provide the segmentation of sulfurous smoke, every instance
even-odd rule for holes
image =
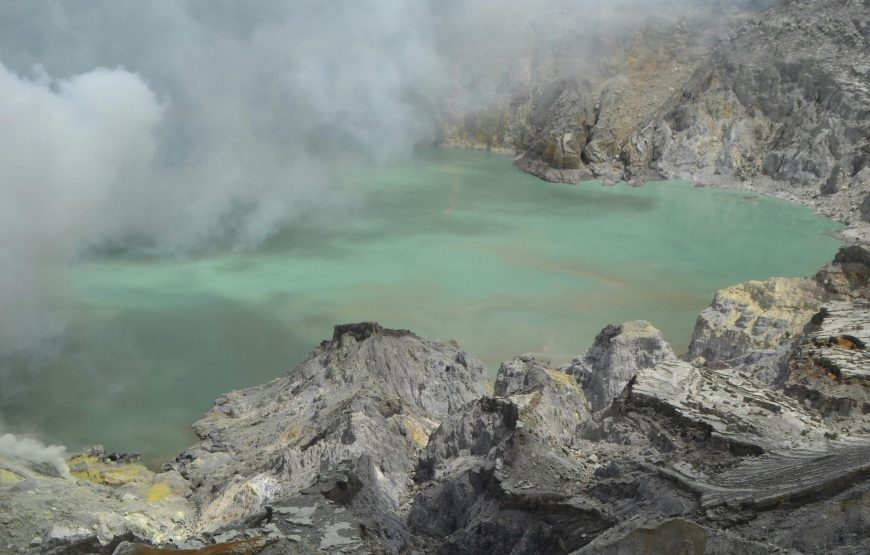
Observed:
[[[53,79],[40,67],[35,67],[29,77],[18,76],[0,63],[0,169],[0,269],[0,346],[27,346],[53,332],[43,308],[49,297],[63,287],[63,268],[98,222],[105,217],[113,191],[120,183],[139,180],[148,170],[155,152],[154,134],[163,110],[152,92],[138,76],[123,70],[99,68],[60,80]]]
[[[61,477],[70,478],[70,472],[65,459],[67,455],[65,447],[56,445],[47,445],[35,439],[19,436],[9,433],[2,433],[0,437],[0,455],[17,460],[29,466],[35,465],[44,471],[46,468],[55,472]]]
[[[170,256],[194,254],[215,246],[242,248],[256,244],[297,215],[319,209],[339,210],[353,194],[333,186],[339,176],[361,161],[382,162],[410,153],[418,142],[434,135],[429,106],[439,87],[439,62],[426,31],[427,5],[396,0],[265,2],[245,6],[234,2],[111,2],[2,3],[0,15],[0,185],[0,350],[5,355],[42,343],[61,326],[44,309],[53,295],[62,294],[64,266],[89,249],[113,248]]]
[[[263,1],[249,4],[226,0],[66,1],[0,3],[0,358],[43,342],[63,328],[45,309],[54,296],[63,296],[64,267],[84,252],[110,248],[161,256],[186,256],[214,248],[243,248],[255,245],[301,214],[331,214],[352,208],[354,193],[337,184],[360,163],[387,163],[437,139],[440,110],[475,112],[533,86],[536,79],[588,73],[644,19],[692,16],[695,23],[714,22],[713,12],[734,4],[762,4],[752,0],[534,0],[443,0]]]

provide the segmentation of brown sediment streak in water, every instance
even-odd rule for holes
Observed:
[[[710,299],[695,294],[649,287],[647,283],[620,278],[590,266],[578,258],[568,257],[561,260],[543,256],[527,250],[518,252],[498,249],[502,252],[495,251],[505,263],[513,265],[547,272],[565,274],[594,280],[608,288],[606,292],[584,293],[554,297],[561,304],[566,299],[581,297],[586,299],[606,297],[610,304],[628,304],[636,302],[638,298],[648,298],[667,301],[668,304],[695,308],[699,302],[706,304]]]
[[[461,190],[461,181],[457,178],[453,178],[451,181],[451,187],[447,197],[448,206],[443,211],[443,215],[450,215],[458,208],[459,202],[459,197]]]
[[[632,285],[629,281],[604,272],[587,264],[578,258],[566,257],[562,260],[543,256],[531,250],[518,251],[514,249],[498,248],[492,250],[505,264],[553,273],[565,274],[594,280],[609,287],[623,289],[628,288]]]

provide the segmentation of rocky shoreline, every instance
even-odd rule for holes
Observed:
[[[528,53],[537,63],[533,83],[514,83],[514,95],[497,106],[444,123],[442,143],[513,154],[520,169],[549,181],[572,184],[588,180],[644,182],[653,179],[686,179],[702,185],[739,189],[795,201],[848,226],[837,235],[847,242],[870,244],[870,57],[870,9],[863,0],[800,0],[776,2],[767,11],[736,3],[721,14],[721,25],[711,38],[706,25],[693,25],[690,13],[675,21],[651,19],[635,29],[630,45],[615,49],[611,59],[578,75],[552,74],[549,58],[559,59],[559,51]]]

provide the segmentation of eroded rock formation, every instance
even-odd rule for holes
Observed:
[[[582,355],[561,370],[573,376],[583,389],[593,410],[597,411],[606,408],[618,395],[639,370],[654,367],[662,361],[676,359],[676,355],[662,337],[661,332],[646,321],[635,321],[617,325],[606,326],[598,335],[593,345]]]

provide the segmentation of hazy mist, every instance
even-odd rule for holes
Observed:
[[[301,213],[330,214],[353,207],[354,192],[340,189],[335,178],[361,162],[387,163],[437,139],[439,114],[448,104],[453,112],[475,111],[504,100],[543,75],[552,78],[564,74],[581,78],[645,18],[690,17],[703,22],[732,2],[693,0],[543,0],[410,2],[395,0],[230,2],[213,0],[131,2],[105,1],[0,2],[0,298],[0,360],[60,334],[63,324],[44,309],[53,295],[63,296],[64,266],[90,249],[120,249],[161,256],[188,256],[213,247],[243,248],[255,245]]]

